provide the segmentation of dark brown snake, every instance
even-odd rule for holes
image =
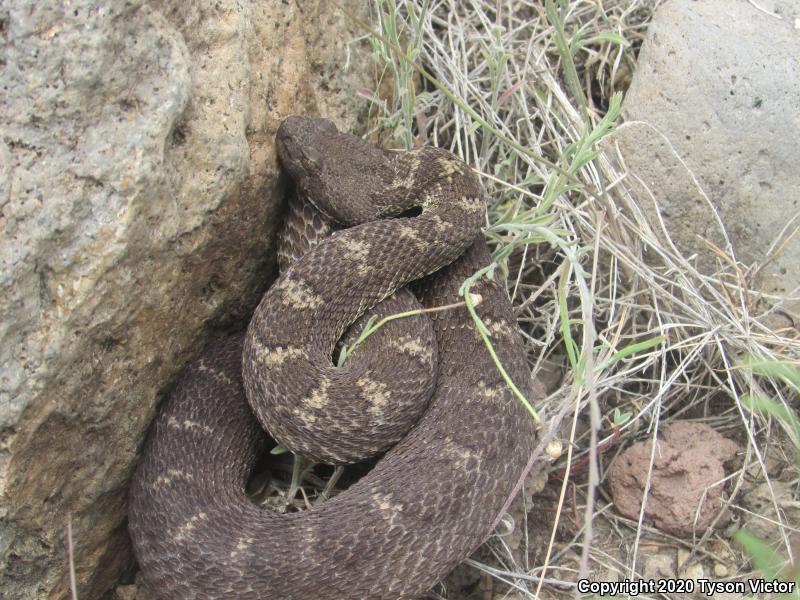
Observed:
[[[434,313],[418,334],[404,329],[380,331],[380,351],[357,350],[344,367],[333,367],[331,353],[345,329],[370,307],[410,281],[422,306],[435,307],[460,301],[459,288],[465,279],[491,260],[479,230],[485,212],[480,186],[468,166],[446,151],[430,148],[398,153],[381,150],[356,137],[338,132],[329,120],[292,117],[282,123],[277,138],[280,160],[300,192],[345,228],[316,245],[285,271],[263,297],[244,336],[235,336],[209,347],[184,372],[149,433],[130,491],[129,527],[142,574],[153,591],[164,599],[389,600],[418,598],[484,542],[528,459],[535,437],[533,421],[502,379],[465,307]],[[280,514],[258,506],[245,495],[245,483],[268,441],[262,425],[274,439],[316,461],[343,465],[387,450],[370,472],[337,496],[303,512]],[[522,392],[531,398],[531,383],[524,350],[504,286],[483,278],[471,290],[482,298],[476,309],[488,329],[499,359]],[[422,396],[435,390],[424,412],[403,395]],[[438,373],[431,383],[417,373],[438,360]]]

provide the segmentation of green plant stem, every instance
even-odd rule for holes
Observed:
[[[468,289],[479,279],[473,275],[462,287],[464,297],[466,306],[487,349],[496,367],[508,386],[525,407],[537,423],[541,424],[541,419],[536,411],[529,402],[516,385],[507,372],[498,357],[489,338],[488,331],[475,310],[472,300],[472,295]],[[477,272],[482,276],[483,270]]]
[[[562,65],[565,80],[575,100],[579,103],[583,116],[588,120],[589,113],[585,98],[581,89],[580,82],[570,46],[567,40],[563,22],[558,13],[558,11],[553,0],[546,0],[545,4],[545,8],[548,19],[553,27],[554,32],[554,37]]]
[[[380,328],[389,322],[399,319],[417,315],[446,311],[464,306],[464,301],[436,307],[417,309],[393,314],[385,317],[376,323],[372,320],[368,322],[364,329],[352,346],[343,348],[338,362],[338,366],[342,366],[346,360],[352,354],[356,347],[362,343]]]
[[[289,490],[287,492],[287,503],[292,503],[296,495],[302,481],[308,471],[313,467],[314,463],[305,459],[300,456],[295,454],[293,464],[292,478]]]

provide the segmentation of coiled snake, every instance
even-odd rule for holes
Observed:
[[[280,159],[302,195],[312,199],[317,208],[346,227],[315,246],[280,276],[259,304],[245,336],[236,336],[207,348],[184,372],[149,434],[130,490],[129,527],[140,567],[151,589],[164,599],[389,600],[418,598],[482,543],[524,467],[535,437],[532,420],[501,378],[465,307],[435,313],[417,334],[381,328],[379,351],[355,351],[352,364],[334,368],[330,358],[339,337],[364,311],[412,280],[420,303],[429,308],[458,302],[461,282],[491,260],[479,230],[484,212],[481,189],[469,167],[445,151],[428,147],[409,152],[383,151],[338,130],[328,120],[292,117],[283,122],[277,136]],[[287,447],[317,461],[342,465],[387,450],[371,471],[345,491],[309,510],[281,515],[258,506],[245,495],[245,484],[267,441],[262,426]],[[525,355],[506,292],[500,284],[482,279],[471,290],[482,298],[476,308],[509,375],[526,395],[532,393]],[[434,389],[428,407],[420,408],[403,395],[422,396]],[[438,361],[438,373],[426,384],[417,372]],[[369,364],[355,362],[360,352]]]

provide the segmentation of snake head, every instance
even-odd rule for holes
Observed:
[[[340,132],[332,122],[326,119],[294,116],[285,119],[279,127],[276,138],[279,157],[283,167],[294,181],[297,187],[319,210],[338,223],[350,226],[374,220],[385,214],[390,200],[386,196],[386,182],[391,180],[394,173],[388,153],[374,147],[361,138]]]
[[[301,117],[288,117],[282,123],[278,130],[276,138],[281,163],[295,181],[306,186],[313,186],[315,180],[321,178],[322,169],[324,162],[321,147],[325,139],[340,134],[334,124],[326,119],[316,119]]]

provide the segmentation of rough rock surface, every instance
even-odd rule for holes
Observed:
[[[800,132],[800,111],[796,108],[800,90],[800,36],[795,24],[800,15],[800,5],[792,0],[766,0],[755,3],[739,0],[672,0],[662,4],[651,23],[624,106],[626,119],[648,124],[620,130],[617,137],[627,167],[653,193],[670,236],[684,255],[699,253],[698,264],[707,273],[718,261],[701,237],[728,249],[711,207],[717,210],[738,260],[746,265],[765,265],[757,280],[764,291],[796,296],[783,307],[799,322],[800,234],[787,244],[780,254],[767,265],[768,257],[800,224],[800,173],[793,161]],[[698,191],[697,182],[709,199]]]
[[[66,598],[66,522],[71,515],[80,599],[99,598],[131,570],[132,560],[124,521],[127,485],[142,437],[162,396],[180,369],[206,343],[210,323],[231,324],[252,309],[273,272],[270,254],[280,191],[273,135],[282,117],[294,113],[323,113],[349,128],[358,112],[355,90],[369,85],[367,49],[350,41],[361,33],[333,3],[249,0],[233,3],[129,0],[123,3],[82,0],[10,0],[0,4],[2,135],[0,145],[0,412],[0,596],[7,598]],[[344,5],[365,19],[366,4],[347,0]]]
[[[750,512],[743,515],[741,526],[744,530],[760,539],[765,540],[778,546],[783,542],[783,528],[780,523],[796,526],[800,521],[800,504],[796,499],[796,494],[794,486],[783,481],[773,479],[769,482],[764,481],[744,493],[742,503]]]
[[[644,519],[664,531],[678,535],[692,536],[693,532],[700,533],[709,525],[722,506],[721,495],[725,484],[721,483],[726,475],[722,464],[735,457],[738,446],[705,424],[685,421],[677,421],[665,427],[653,455],[652,474],[645,508]],[[620,513],[631,519],[638,520],[650,468],[652,441],[635,443],[618,457],[608,474],[608,478],[615,506]]]

